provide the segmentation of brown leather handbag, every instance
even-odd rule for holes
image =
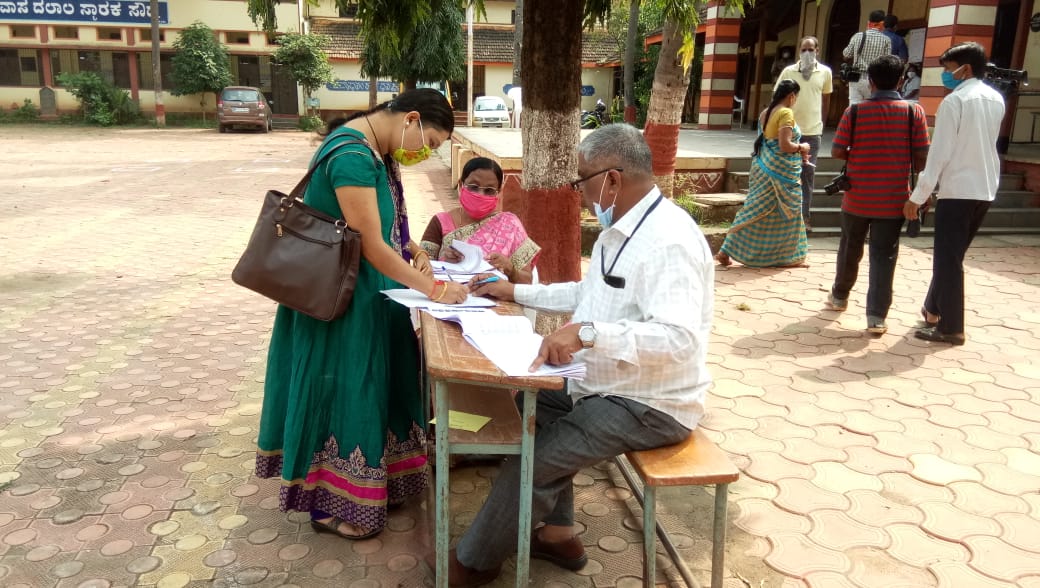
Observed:
[[[347,226],[346,220],[334,218],[304,203],[301,197],[317,167],[342,146],[350,144],[365,144],[360,141],[347,141],[330,150],[314,164],[289,195],[273,190],[267,192],[257,221],[247,246],[232,274],[233,281],[294,310],[323,321],[331,321],[343,315],[350,304],[357,280],[361,251],[361,235]]]

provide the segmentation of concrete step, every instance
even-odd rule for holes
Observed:
[[[1027,233],[1040,232],[1040,208],[1001,208],[991,207],[984,220],[981,230],[988,233],[1000,232],[1005,233]],[[829,228],[840,232],[841,220],[841,207],[822,206],[818,207],[814,205],[811,211],[811,222],[814,233]],[[934,214],[929,213],[926,217],[921,230],[929,229],[934,224]]]
[[[278,130],[295,130],[299,128],[299,116],[287,115],[277,115],[272,118],[272,128]]]
[[[1016,191],[999,191],[995,200],[992,205],[991,210],[1010,208],[1025,209],[1040,208],[1040,194],[1022,190]],[[813,194],[812,204],[814,209],[818,207],[840,207],[843,199],[843,193],[828,195],[821,188],[817,188]]]
[[[724,189],[729,192],[747,191],[749,182],[749,171],[736,171],[728,170],[724,184]],[[1012,173],[1008,174],[1001,174],[998,185],[998,193],[1011,193],[1023,191],[1025,178],[1022,173]],[[822,169],[818,165],[814,181],[815,193],[823,193],[822,188],[840,173],[840,166],[836,169]]]

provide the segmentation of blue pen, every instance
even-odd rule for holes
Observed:
[[[478,286],[487,284],[499,281],[501,279],[497,276],[493,276],[480,280],[474,283],[473,286]]]

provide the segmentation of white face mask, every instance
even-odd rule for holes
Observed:
[[[815,52],[809,51],[803,51],[800,55],[800,59],[801,69],[805,70],[810,68],[814,65],[815,59]]]
[[[912,71],[908,71],[906,75],[907,79],[912,79],[916,76],[915,72]]]

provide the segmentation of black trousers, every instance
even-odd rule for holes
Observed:
[[[892,302],[893,282],[899,247],[900,232],[904,222],[904,218],[868,218],[847,213],[842,211],[842,230],[837,257],[837,270],[831,293],[837,298],[846,300],[858,277],[858,271],[868,233],[870,237],[869,250],[869,281],[866,305],[867,315],[885,319]]]
[[[979,229],[990,206],[990,201],[959,199],[939,199],[935,209],[935,227],[933,261],[933,274],[924,305],[925,310],[941,317],[938,326],[940,332],[946,334],[962,334],[964,330],[964,279],[963,262],[966,252]]]

